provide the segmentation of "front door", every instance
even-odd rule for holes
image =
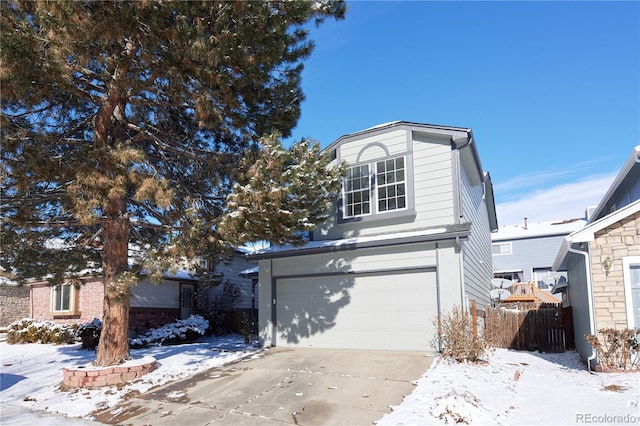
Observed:
[[[181,319],[185,319],[190,317],[194,312],[194,302],[195,284],[180,283],[180,293]]]

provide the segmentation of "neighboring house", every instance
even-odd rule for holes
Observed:
[[[565,237],[571,233],[583,228],[586,223],[586,219],[574,219],[555,221],[531,223],[525,218],[522,225],[515,225],[501,226],[497,232],[492,234],[492,250],[494,277],[507,279],[514,282],[535,283],[540,289],[549,290],[562,279],[566,279],[566,271],[552,271],[552,266],[556,255]]]
[[[573,311],[576,348],[584,359],[593,360],[596,356],[591,346],[582,337],[586,334],[596,334],[597,330],[605,328],[623,329],[640,327],[640,145],[634,148],[631,154],[584,228],[569,235],[565,238],[553,264],[553,270],[567,270],[567,295]]]
[[[38,282],[25,284],[30,290],[30,308],[29,317],[39,321],[52,321],[58,323],[79,323],[90,322],[95,318],[102,319],[104,291],[101,275],[90,275],[70,280],[60,285],[51,286],[48,282]],[[195,291],[197,284],[197,278],[186,272],[179,271],[173,274],[167,274],[161,283],[156,284],[146,279],[131,288],[129,329],[134,334],[151,328],[158,327],[178,319],[188,318],[195,310]]]
[[[471,300],[475,300],[479,309],[489,305],[490,282],[493,276],[490,233],[498,228],[490,175],[483,172],[471,129],[404,122],[392,122],[342,137],[325,149],[336,161],[348,163],[348,172],[333,216],[311,235],[311,241],[299,247],[272,247],[248,256],[259,263],[259,339],[263,345],[402,350],[432,350],[438,347],[435,338],[438,319],[455,305],[468,307]]]
[[[235,332],[239,332],[248,325],[255,335],[255,327],[257,323],[258,302],[259,292],[257,281],[258,272],[254,262],[250,262],[246,256],[254,251],[250,249],[238,248],[231,257],[223,261],[218,262],[212,267],[212,271],[221,275],[221,283],[227,282],[233,284],[238,292],[238,298],[234,304],[230,321],[229,328]],[[220,294],[222,286],[213,287],[214,294]]]

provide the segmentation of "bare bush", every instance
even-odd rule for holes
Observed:
[[[450,312],[442,315],[439,322],[436,319],[435,324],[437,328],[437,338],[440,343],[442,356],[452,358],[459,362],[469,361],[474,362],[481,360],[487,351],[488,347],[483,337],[474,334],[474,320],[471,314],[458,306],[454,306]]]
[[[217,335],[225,334],[230,331],[229,326],[229,320],[231,313],[233,307],[240,295],[237,285],[227,281],[219,286],[202,286],[197,293],[197,302],[198,310],[203,317],[209,321],[209,331]]]
[[[600,364],[604,367],[610,369],[618,369],[627,370],[640,368],[640,354],[638,350],[640,349],[640,328],[619,330],[608,328],[597,330],[602,336],[602,341],[596,336],[589,334],[585,334],[585,340],[596,350]]]

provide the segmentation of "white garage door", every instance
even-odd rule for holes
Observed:
[[[332,348],[407,350],[435,350],[430,344],[436,334],[433,322],[437,313],[436,279],[434,270],[418,272],[396,273],[392,275],[357,275],[278,279],[276,284],[277,306],[276,346],[304,346]]]

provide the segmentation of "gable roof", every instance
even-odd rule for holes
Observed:
[[[419,132],[438,136],[450,141],[452,149],[462,152],[469,151],[470,161],[475,165],[476,179],[484,185],[484,194],[486,202],[490,227],[492,232],[498,229],[498,223],[492,181],[489,173],[484,171],[480,159],[476,146],[476,142],[471,129],[460,127],[419,123],[406,121],[393,121],[370,127],[366,129],[342,136],[325,148],[324,151],[329,152],[336,149],[343,144],[369,136],[386,133],[393,130],[402,130]]]
[[[582,229],[569,234],[563,241],[560,249],[553,264],[552,269],[557,270],[561,268],[570,247],[574,243],[589,242],[594,241],[596,233],[612,225],[633,214],[640,212],[640,199],[623,207],[616,211],[594,222],[589,224]]]
[[[600,219],[608,213],[607,210],[611,208],[610,204],[617,194],[617,191],[624,185],[632,180],[640,180],[640,145],[638,145],[633,148],[632,152],[616,177],[610,186],[600,202],[596,207],[591,216],[589,222],[594,222]]]

